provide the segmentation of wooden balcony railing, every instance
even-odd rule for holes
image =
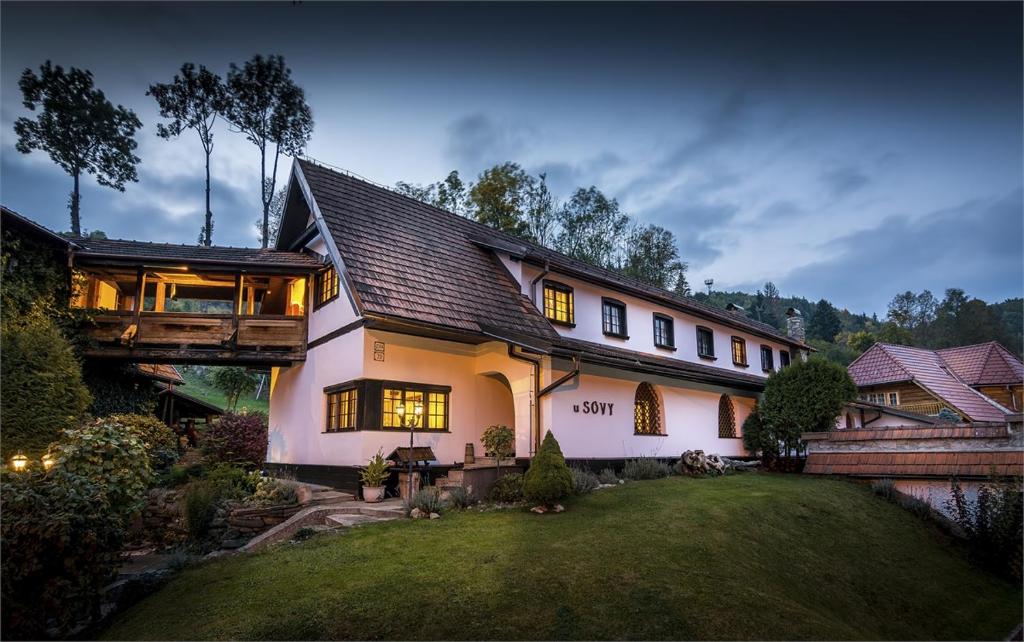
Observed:
[[[921,415],[932,416],[938,415],[940,411],[948,406],[941,402],[936,401],[932,402],[904,403],[893,407],[897,409]]]

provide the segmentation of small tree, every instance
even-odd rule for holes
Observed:
[[[529,501],[544,505],[549,506],[569,495],[573,490],[573,480],[571,471],[566,464],[558,443],[552,432],[548,431],[540,447],[524,477],[524,495]]]
[[[256,376],[242,367],[223,367],[216,370],[213,377],[215,387],[225,394],[228,412],[232,412],[236,409],[239,398],[242,393],[253,388],[256,384]]]
[[[492,453],[495,458],[497,469],[497,477],[500,478],[500,465],[502,459],[511,455],[514,451],[514,431],[506,425],[492,425],[487,428],[484,433],[481,440],[487,452]]]
[[[158,124],[157,131],[160,137],[168,140],[176,138],[187,129],[194,129],[199,136],[205,156],[206,187],[205,192],[206,205],[205,222],[201,236],[202,245],[212,245],[212,233],[213,221],[210,200],[211,187],[210,168],[210,158],[213,146],[213,127],[219,114],[226,109],[226,93],[220,78],[202,65],[197,72],[193,63],[185,63],[181,68],[180,75],[176,74],[170,83],[151,84],[146,94],[153,96],[160,108],[160,116],[171,120],[166,124]]]
[[[305,99],[303,90],[292,81],[290,69],[286,66],[282,56],[265,57],[257,54],[241,68],[231,63],[226,83],[228,98],[227,117],[235,129],[243,134],[260,150],[263,217],[261,236],[262,247],[268,247],[270,238],[269,226],[270,210],[276,187],[276,173],[280,155],[296,156],[301,154],[312,133],[313,125],[312,113]],[[268,175],[267,169],[268,153],[272,160],[272,169]]]
[[[844,367],[820,358],[813,358],[806,361],[797,360],[790,366],[770,375],[766,384],[763,402],[760,406],[760,416],[768,431],[765,439],[780,442],[788,453],[793,450],[802,451],[800,435],[805,432],[828,431],[832,430],[844,404],[856,399],[856,386]]]
[[[25,69],[19,82],[24,106],[33,111],[41,109],[37,119],[17,118],[14,128],[18,138],[15,149],[26,154],[36,149],[46,151],[54,162],[73,177],[73,188],[70,201],[71,229],[76,236],[81,234],[80,215],[80,177],[83,172],[94,175],[98,183],[123,192],[125,183],[138,181],[136,166],[140,159],[133,153],[137,145],[133,135],[142,125],[134,112],[119,105],[115,107],[100,90],[94,88],[91,72],[71,67],[68,71],[47,61],[41,67],[38,77],[31,69]]]

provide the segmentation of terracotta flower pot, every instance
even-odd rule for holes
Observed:
[[[384,486],[378,486],[374,487],[362,487],[364,502],[371,503],[376,503],[382,501],[384,497]]]

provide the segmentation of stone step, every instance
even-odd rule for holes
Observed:
[[[333,514],[358,515],[377,517],[396,518],[400,518],[405,517],[405,511],[401,504],[391,503],[386,503],[376,504],[360,502],[353,502],[350,504],[344,504],[337,506],[335,510],[331,510]]]
[[[394,518],[370,516],[359,514],[345,514],[337,513],[325,516],[325,523],[328,525],[344,527],[351,527],[368,523],[374,523],[378,522],[389,521]]]
[[[332,490],[314,491],[311,495],[310,503],[320,504],[327,503],[334,503],[348,501],[354,501],[355,497],[350,493]]]

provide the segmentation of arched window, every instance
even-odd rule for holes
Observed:
[[[661,429],[659,404],[656,392],[648,382],[642,382],[637,388],[635,395],[635,434],[642,435],[656,435],[663,434]]]
[[[735,412],[731,398],[727,393],[720,396],[719,409],[719,438],[736,438],[736,427]]]

